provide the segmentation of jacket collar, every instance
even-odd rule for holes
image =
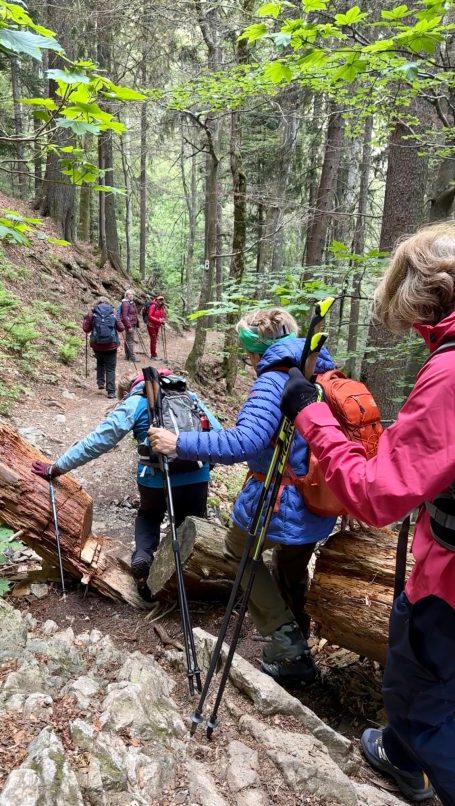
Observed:
[[[445,342],[451,339],[455,339],[455,310],[434,325],[420,324],[415,324],[413,327],[423,338],[431,353]]]

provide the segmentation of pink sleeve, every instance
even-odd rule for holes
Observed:
[[[382,526],[400,519],[425,500],[430,500],[452,483],[455,478],[455,353],[445,353],[437,356],[421,370],[414,388],[395,421],[380,437],[377,456],[368,461],[362,445],[347,439],[327,405],[323,403],[313,404],[302,410],[296,419],[296,428],[308,442],[321,467],[329,486],[353,516],[374,525]]]

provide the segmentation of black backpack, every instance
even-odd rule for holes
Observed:
[[[144,303],[142,310],[142,316],[143,320],[146,325],[148,324],[148,314],[150,306],[152,302],[153,301],[149,300]]]
[[[91,344],[118,344],[119,340],[116,325],[116,316],[113,307],[108,303],[101,303],[93,308],[93,316],[91,336],[90,340]]]

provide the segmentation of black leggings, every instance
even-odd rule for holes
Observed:
[[[138,484],[140,499],[140,504],[135,523],[135,534],[136,548],[152,555],[157,549],[160,539],[160,527],[166,513],[166,500],[163,488],[153,488]],[[188,516],[204,517],[206,513],[206,508],[208,489],[208,482],[172,487],[172,489],[176,526],[178,527],[184,520]]]

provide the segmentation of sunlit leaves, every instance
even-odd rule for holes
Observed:
[[[326,9],[328,4],[328,0],[303,0],[302,4],[304,11],[308,13],[313,11],[324,10]]]
[[[258,8],[257,13],[259,17],[270,17],[274,18],[278,17],[282,9],[282,4],[279,2],[270,2],[264,4]]]
[[[4,27],[0,27],[0,50],[8,54],[24,54],[40,61],[42,49],[60,50],[61,48],[56,40],[30,31],[22,31]]]
[[[264,37],[267,32],[267,27],[265,23],[256,23],[247,27],[244,31],[240,36],[239,39],[246,39],[250,43],[258,40]]]
[[[381,10],[381,18],[385,20],[390,20],[390,21],[402,19],[410,13],[407,6],[403,4],[396,7],[390,10]]]
[[[342,14],[335,14],[334,19],[335,23],[340,26],[351,25],[358,23],[364,19],[368,16],[367,14],[362,12],[358,6],[351,7],[346,13]]]
[[[267,64],[264,70],[264,76],[272,81],[273,83],[278,84],[281,82],[289,83],[292,79],[292,71],[289,66],[282,62],[278,61],[274,61]]]

